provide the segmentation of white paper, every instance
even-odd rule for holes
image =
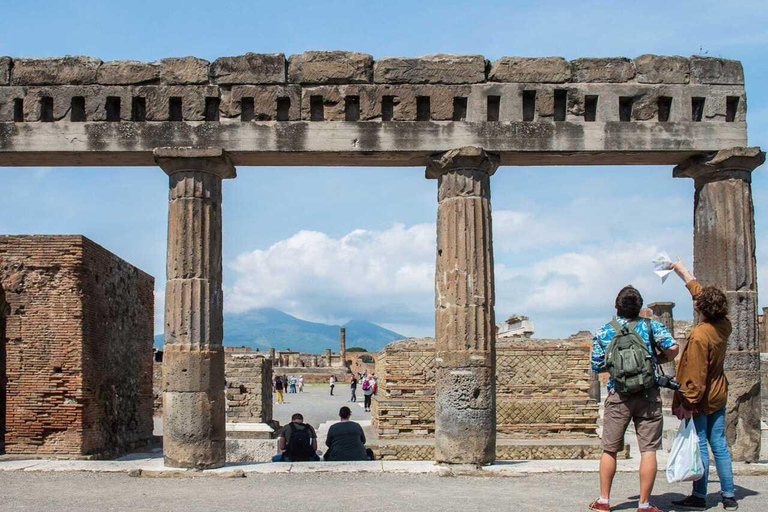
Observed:
[[[673,271],[671,268],[672,261],[665,251],[661,251],[652,261],[654,265],[654,271],[661,279],[663,284],[669,275]]]

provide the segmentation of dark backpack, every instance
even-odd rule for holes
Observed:
[[[285,453],[289,457],[291,461],[307,461],[314,460],[318,457],[312,447],[311,440],[311,428],[305,424],[303,429],[298,429],[293,421],[289,425],[291,433]]]
[[[615,332],[607,351],[606,358],[606,368],[615,381],[616,391],[620,394],[631,394],[643,392],[656,387],[656,381],[653,362],[653,358],[641,336],[634,331],[638,321],[629,322],[623,327],[614,319],[611,324]]]

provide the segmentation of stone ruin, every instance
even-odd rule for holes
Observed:
[[[45,456],[114,456],[149,444],[152,439],[152,357],[154,305],[154,279],[85,237],[79,236],[0,236],[0,315],[3,325],[0,361],[4,362],[0,392],[0,419],[6,453]]]
[[[496,379],[491,177],[500,166],[555,165],[674,165],[672,176],[693,181],[694,274],[704,283],[720,287],[727,295],[734,327],[725,364],[729,380],[728,429],[734,460],[757,461],[760,449],[760,356],[758,342],[754,215],[751,192],[752,172],[766,160],[761,149],[747,146],[745,77],[740,62],[718,58],[643,55],[632,60],[618,57],[581,59],[504,57],[490,63],[481,55],[436,55],[420,58],[381,58],[354,52],[308,52],[287,58],[282,54],[249,54],[207,61],[193,57],[164,59],[154,63],[127,61],[104,62],[87,56],[40,59],[0,57],[0,166],[159,166],[169,177],[168,241],[165,312],[163,424],[165,464],[176,467],[214,468],[226,461],[223,334],[222,245],[222,180],[236,178],[236,165],[419,166],[437,185],[437,253],[435,284],[435,460],[442,463],[490,464],[496,457],[496,407],[492,384]]]
[[[589,395],[591,371],[590,364],[591,337],[582,335],[563,340],[533,339],[525,338],[501,340],[496,344],[495,416],[496,422],[496,458],[504,460],[551,458],[597,458],[602,453],[597,436],[598,405]],[[373,448],[383,460],[430,460],[434,459],[436,371],[435,339],[430,338],[404,340],[390,344],[379,355],[376,372],[381,380],[378,393],[373,401],[372,423],[379,440]]]

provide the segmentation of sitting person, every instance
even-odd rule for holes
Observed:
[[[356,422],[350,421],[351,411],[348,407],[344,406],[339,410],[340,421],[331,426],[329,430],[326,442],[328,449],[324,456],[325,460],[330,461],[357,461],[372,460],[372,453],[365,449],[365,445],[366,439],[362,427]]]
[[[296,413],[291,417],[291,422],[282,429],[278,438],[278,447],[281,453],[273,456],[272,462],[288,462],[315,461],[319,460],[317,453],[317,440],[315,431],[311,425],[303,423],[303,417],[301,413]]]

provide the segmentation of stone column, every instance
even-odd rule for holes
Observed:
[[[331,367],[332,365],[332,353],[331,349],[326,349],[326,362],[328,367]]]
[[[674,168],[674,177],[693,177],[695,185],[694,216],[694,274],[702,285],[713,285],[723,290],[728,298],[730,317],[733,323],[733,331],[729,339],[725,367],[729,383],[729,393],[726,414],[727,434],[734,461],[757,461],[760,451],[760,365],[757,322],[757,294],[754,217],[751,187],[751,172],[765,161],[765,154],[758,148],[733,148],[710,155],[694,157]]]
[[[164,459],[167,466],[187,468],[214,468],[225,464],[225,422],[222,287],[222,222],[221,218],[222,178],[235,178],[235,169],[226,154],[221,149],[159,148],[154,151],[155,160],[170,178],[163,375],[164,382],[163,413]]]
[[[438,463],[492,464],[495,459],[496,436],[494,280],[490,196],[490,177],[498,167],[499,158],[476,147],[466,147],[431,156],[428,163],[425,177],[438,180],[437,247],[435,292],[436,368],[436,411],[435,458]]]
[[[759,327],[760,337],[760,353],[768,353],[768,307],[763,307],[762,322]]]
[[[346,362],[347,361],[346,356],[346,335],[345,328],[341,327],[340,330],[340,354],[342,363],[342,367],[347,367]]]
[[[269,350],[269,357],[268,355],[269,360],[273,362],[274,365],[276,362],[276,352],[274,347],[270,347]]]
[[[667,329],[674,338],[674,324],[673,309],[675,306],[675,302],[655,302],[648,305],[648,307],[651,311],[654,320],[661,322]],[[671,406],[674,393],[672,389],[662,388],[661,393],[663,404],[666,406]],[[675,362],[673,361],[661,365],[664,372],[667,376],[674,377],[675,373]]]

